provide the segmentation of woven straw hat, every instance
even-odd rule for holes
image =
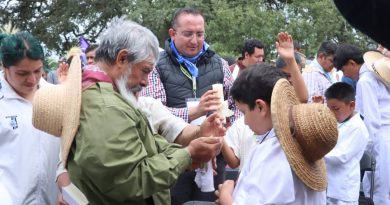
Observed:
[[[65,82],[61,84],[43,87],[36,91],[33,101],[33,123],[34,127],[50,134],[61,138],[62,159],[65,167],[71,145],[79,125],[79,120],[81,104],[81,62],[79,56],[73,58],[69,68],[67,78]]]
[[[325,164],[323,157],[334,148],[337,142],[338,133],[336,119],[329,109],[325,105],[316,103],[310,104],[300,104],[294,90],[290,84],[286,79],[280,79],[276,84],[273,90],[271,101],[271,112],[273,125],[277,136],[282,147],[287,157],[289,163],[295,173],[306,186],[316,191],[324,191],[327,186],[327,181]]]
[[[382,53],[374,51],[367,51],[363,56],[363,57],[368,69],[373,72],[378,76],[380,80],[384,82],[387,87],[390,87],[390,58],[385,57]]]

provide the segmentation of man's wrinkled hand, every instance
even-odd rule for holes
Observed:
[[[222,147],[222,139],[224,138],[218,137],[201,137],[191,141],[189,145],[186,148],[189,152],[191,156],[193,162],[197,163],[201,163],[209,161],[219,153]]]

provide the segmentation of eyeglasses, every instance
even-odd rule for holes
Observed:
[[[179,33],[184,37],[188,39],[192,39],[194,36],[195,34],[196,38],[201,39],[207,38],[206,37],[206,33],[204,32],[194,32],[188,31],[184,31]]]

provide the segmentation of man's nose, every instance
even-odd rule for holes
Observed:
[[[142,79],[140,83],[141,86],[143,87],[147,87],[149,83],[148,78],[147,76],[146,78]]]

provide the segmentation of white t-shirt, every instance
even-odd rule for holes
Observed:
[[[226,135],[224,138],[227,144],[233,151],[236,157],[240,159],[240,164],[239,169],[241,170],[246,162],[248,155],[249,152],[256,144],[254,133],[244,122],[244,116],[241,116],[240,118],[235,121],[231,127],[227,130]]]
[[[248,160],[245,164],[243,169],[240,174],[238,181],[233,193],[234,205],[261,204],[273,204],[282,205],[286,204],[293,205],[326,205],[326,196],[325,191],[321,192],[314,191],[304,185],[291,169],[284,152],[275,134],[273,128],[263,142],[255,146],[250,153]]]

